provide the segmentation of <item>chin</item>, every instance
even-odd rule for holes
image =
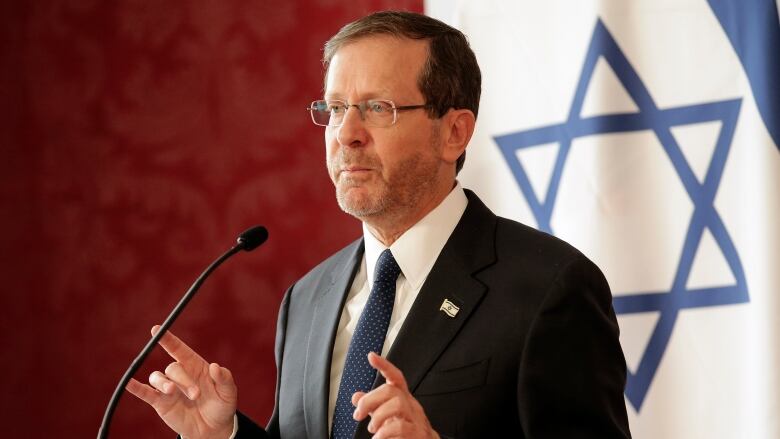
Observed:
[[[363,218],[372,216],[382,212],[385,207],[381,197],[376,197],[362,189],[351,188],[345,191],[337,190],[337,200],[340,208],[346,213],[358,218]]]

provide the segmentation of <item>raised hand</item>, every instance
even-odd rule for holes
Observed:
[[[233,431],[233,417],[236,411],[237,401],[237,389],[232,376],[229,370],[214,363],[210,364],[177,337],[168,332],[161,339],[159,343],[175,361],[166,367],[165,372],[155,371],[149,376],[149,386],[133,379],[125,386],[128,391],[152,406],[165,423],[178,434],[188,439],[207,438],[228,438]],[[158,325],[152,328],[153,336],[159,329]]]
[[[432,428],[422,407],[410,392],[402,372],[387,360],[372,352],[368,356],[369,363],[384,376],[386,383],[379,387],[367,393],[357,391],[352,398],[352,403],[356,408],[353,416],[357,421],[361,421],[367,416],[372,416],[367,429],[375,439],[400,438],[439,438],[438,434]]]

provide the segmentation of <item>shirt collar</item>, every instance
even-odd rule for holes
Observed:
[[[468,201],[459,182],[455,186],[444,200],[423,218],[400,236],[390,247],[392,253],[402,271],[404,276],[414,289],[418,290],[427,277],[441,251],[460,219],[467,205]],[[363,231],[365,246],[365,257],[367,276],[369,288],[373,287],[374,271],[379,255],[387,248],[370,232],[367,226],[363,223]]]

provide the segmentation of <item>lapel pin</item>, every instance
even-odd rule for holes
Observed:
[[[456,316],[460,308],[450,301],[449,299],[445,299],[442,303],[439,310],[442,311],[450,317],[453,318]]]

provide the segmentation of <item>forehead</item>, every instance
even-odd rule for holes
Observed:
[[[424,40],[416,40],[382,35],[365,37],[348,43],[339,49],[332,58],[327,73],[325,84],[325,95],[329,98],[347,98],[351,100],[375,97],[383,97],[395,99],[421,97],[417,82],[419,75],[428,56],[428,42]]]

